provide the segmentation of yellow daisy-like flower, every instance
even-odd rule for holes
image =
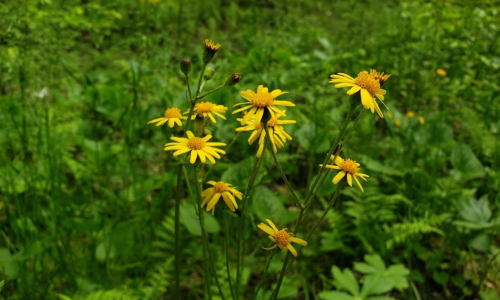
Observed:
[[[444,69],[440,68],[436,70],[437,74],[443,77],[444,77],[448,74],[447,73]]]
[[[275,100],[275,98],[289,92],[284,92],[278,89],[271,92],[268,91],[268,88],[264,88],[263,85],[259,85],[256,93],[251,90],[243,91],[239,94],[249,102],[239,103],[233,106],[245,105],[245,106],[234,111],[233,110],[233,114],[250,109],[241,121],[241,125],[245,124],[254,116],[254,124],[258,125],[261,121],[265,111],[267,109],[269,113],[273,116],[276,114],[286,116],[285,111],[282,111],[275,106],[288,106],[292,107],[296,105],[290,101],[282,100]]]
[[[338,155],[335,161],[335,165],[326,165],[326,168],[340,170],[340,172],[334,177],[332,183],[336,184],[347,175],[347,180],[348,184],[352,187],[352,179],[354,179],[360,188],[362,192],[364,192],[363,188],[359,181],[356,177],[359,177],[366,181],[365,177],[369,177],[367,174],[359,173],[360,167],[359,169],[360,164],[350,159],[343,159]],[[331,159],[335,158],[332,154]]]
[[[178,126],[182,126],[182,124],[181,120],[187,120],[187,117],[183,117],[181,113],[179,108],[175,107],[173,108],[168,108],[165,112],[165,117],[155,119],[148,122],[148,124],[155,123],[156,123],[156,126],[160,126],[168,122],[168,127],[172,128],[177,124]]]
[[[258,227],[269,235],[270,240],[276,244],[269,248],[263,248],[266,250],[270,250],[274,249],[278,246],[282,251],[290,250],[293,255],[297,258],[297,252],[291,244],[291,242],[297,243],[306,247],[308,243],[304,240],[294,237],[294,234],[290,232],[287,232],[287,228],[281,229],[283,230],[278,230],[274,223],[270,220],[266,219],[270,226],[261,222]]]
[[[229,108],[222,106],[224,105],[217,105],[213,103],[209,102],[200,102],[195,105],[195,106],[194,110],[195,114],[193,114],[191,119],[193,120],[197,117],[195,116],[200,114],[206,117],[208,116],[213,123],[218,123],[212,114],[214,114],[223,119],[226,120],[226,118],[221,114],[224,114],[228,109]],[[189,111],[188,111],[183,114],[185,114],[189,113]]]
[[[185,132],[189,138],[173,137],[170,138],[176,142],[169,143],[165,144],[166,148],[163,150],[167,151],[178,150],[172,154],[176,156],[189,152],[190,152],[190,163],[193,164],[196,162],[197,157],[199,157],[202,163],[205,163],[207,159],[214,164],[216,163],[214,157],[219,159],[221,158],[219,154],[227,154],[223,150],[213,147],[222,146],[226,146],[226,143],[207,142],[212,138],[212,135],[208,135],[202,138],[193,136],[195,135],[190,131]]]
[[[410,110],[406,113],[406,117],[411,118],[413,118],[415,115],[416,114],[412,111]]]
[[[401,120],[397,119],[394,121],[395,126],[401,126]]]
[[[205,39],[205,50],[203,56],[203,60],[205,64],[207,64],[211,61],[218,50],[221,46],[219,43],[215,43],[211,40]]]
[[[382,119],[384,117],[374,97],[377,97],[385,107],[384,98],[385,90],[380,88],[383,83],[390,77],[390,74],[384,75],[381,73],[377,73],[376,70],[371,70],[369,74],[367,71],[360,72],[356,78],[352,78],[350,75],[343,73],[338,73],[338,75],[331,75],[332,80],[328,81],[331,83],[337,83],[334,88],[351,87],[351,89],[346,93],[350,96],[360,91],[361,101],[365,109],[370,109],[373,114],[375,110]]]
[[[425,118],[423,116],[419,116],[418,119],[419,123],[423,125],[425,122]]]
[[[297,122],[294,120],[279,120],[280,115],[274,115],[268,122],[268,128],[270,132],[271,136],[271,141],[275,154],[277,151],[277,147],[282,149],[287,140],[292,140],[292,137],[284,131],[284,129],[281,125],[293,124]],[[240,132],[243,131],[253,131],[248,140],[249,144],[253,144],[259,138],[259,146],[257,154],[257,158],[261,156],[265,147],[265,140],[266,134],[264,126],[262,122],[256,125],[255,125],[253,117],[242,127],[236,128],[236,131]],[[243,120],[240,118],[236,119],[241,122]]]
[[[207,204],[206,210],[208,211],[212,210],[212,214],[214,214],[215,206],[217,204],[221,197],[232,212],[239,208],[238,207],[235,197],[242,200],[242,193],[237,190],[231,186],[231,184],[220,181],[217,182],[213,181],[208,181],[207,183],[214,186],[203,191],[202,195],[204,199],[201,205],[202,208]]]

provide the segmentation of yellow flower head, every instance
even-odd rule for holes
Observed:
[[[331,75],[330,83],[337,83],[334,88],[351,87],[347,94],[350,95],[360,92],[361,101],[365,109],[370,109],[373,114],[375,110],[382,119],[384,117],[374,97],[377,97],[385,107],[385,103],[383,102],[386,91],[380,88],[383,83],[390,77],[390,74],[384,75],[381,73],[377,73],[375,69],[370,72],[364,71],[360,72],[356,78],[352,78],[350,75],[343,73],[338,73],[338,75]]]
[[[274,115],[268,122],[268,129],[271,135],[271,141],[275,154],[277,151],[277,147],[282,149],[287,140],[292,140],[292,137],[288,134],[285,131],[281,125],[292,124],[297,122],[294,120],[280,120],[278,115]],[[262,122],[256,125],[255,126],[254,118],[249,119],[245,125],[235,129],[239,132],[244,131],[249,131],[254,130],[248,140],[249,144],[253,144],[259,138],[259,146],[257,154],[257,158],[261,156],[265,147],[265,141],[266,133]],[[236,119],[241,122],[243,120],[240,118]]]
[[[391,75],[392,74],[385,74],[384,76],[384,72],[378,72],[374,69],[371,69],[370,71],[370,75],[374,78],[379,81],[380,85],[381,87]]]
[[[203,191],[202,195],[204,199],[201,205],[202,208],[207,204],[206,210],[208,211],[212,210],[212,214],[214,214],[215,206],[217,204],[221,197],[229,208],[233,213],[238,207],[235,197],[242,200],[242,193],[237,190],[231,186],[231,184],[220,181],[217,182],[213,181],[208,181],[207,183],[214,186]]]
[[[350,159],[342,159],[339,155],[335,160],[335,165],[326,165],[326,168],[341,170],[334,178],[332,182],[336,184],[347,175],[347,180],[348,184],[352,187],[352,179],[354,179],[360,188],[363,193],[364,191],[357,177],[359,177],[366,181],[365,177],[369,177],[367,174],[359,173],[360,169],[360,164]],[[331,159],[335,158],[332,154]]]
[[[211,61],[218,50],[221,46],[219,43],[215,44],[212,40],[205,39],[205,50],[203,56],[203,60],[205,64],[207,64]]]
[[[202,115],[205,117],[209,117],[210,119],[213,123],[218,123],[212,114],[214,114],[223,119],[226,120],[226,118],[222,115],[226,112],[228,108],[223,106],[224,105],[217,105],[213,103],[209,102],[200,102],[195,105],[195,106],[194,110],[195,114],[194,113],[191,119],[194,120],[196,117],[196,115]],[[189,111],[188,111],[183,114],[185,114],[189,113]]]
[[[289,92],[283,92],[278,89],[271,92],[268,91],[268,88],[264,88],[263,85],[259,85],[256,93],[251,90],[243,91],[239,94],[249,102],[239,103],[233,106],[245,105],[245,106],[234,111],[233,110],[233,114],[250,109],[241,121],[241,125],[246,124],[254,115],[254,124],[257,125],[260,123],[266,110],[273,116],[276,114],[286,116],[285,112],[277,108],[276,105],[281,106],[290,106],[292,107],[296,105],[290,101],[280,100],[275,100],[275,98],[279,96]]]
[[[436,70],[437,74],[443,77],[444,77],[448,74],[447,73],[444,69],[440,68]]]
[[[387,116],[391,119],[393,118],[393,114],[391,112],[387,112]]]
[[[287,232],[287,229],[278,230],[274,223],[270,220],[266,219],[270,226],[261,222],[258,227],[269,235],[270,240],[276,244],[269,248],[263,248],[266,250],[270,250],[274,249],[278,247],[283,251],[290,250],[293,255],[297,258],[297,252],[291,244],[291,242],[297,243],[304,246],[307,246],[307,241],[294,237],[294,234],[290,232]]]
[[[412,118],[416,115],[415,114],[412,110],[409,110],[408,112],[407,110],[406,117],[411,118]]]
[[[182,126],[182,124],[181,119],[186,121],[187,117],[183,117],[181,113],[179,108],[175,107],[173,108],[168,108],[165,112],[165,117],[155,119],[148,122],[148,124],[155,123],[156,123],[156,126],[160,126],[168,122],[168,127],[172,128],[177,124],[178,126]]]
[[[419,123],[423,125],[425,122],[425,118],[423,116],[419,116],[418,119],[418,121],[421,122]]]
[[[397,118],[394,122],[395,126],[400,126],[401,125],[401,121],[398,119]]]
[[[191,131],[187,131],[188,138],[174,137],[170,138],[176,142],[168,143],[164,146],[166,146],[165,151],[169,151],[176,150],[173,154],[175,157],[184,153],[190,152],[190,163],[193,164],[196,162],[197,157],[199,157],[202,163],[206,163],[206,159],[210,160],[211,163],[216,164],[214,157],[219,159],[221,158],[219,154],[226,154],[225,151],[213,147],[222,146],[227,146],[223,143],[208,142],[212,137],[210,134],[202,138],[198,137],[195,137]]]

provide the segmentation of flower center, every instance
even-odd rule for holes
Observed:
[[[202,139],[198,137],[193,137],[195,138],[192,138],[188,141],[187,146],[189,148],[192,150],[200,150],[204,148],[205,146],[205,141]]]
[[[166,110],[165,114],[165,118],[181,118],[182,116],[179,108],[170,108]]]
[[[196,104],[196,107],[198,114],[206,113],[211,112],[213,107],[214,107],[214,104],[210,102],[201,102]]]
[[[214,185],[214,189],[216,193],[222,193],[227,191],[228,189],[228,185],[223,182],[224,181],[219,181]]]
[[[277,120],[276,118],[272,118],[267,122],[268,126],[268,127],[272,127],[274,128],[277,124]]]
[[[285,246],[290,243],[289,240],[289,235],[287,231],[283,229],[283,230],[280,231],[274,234],[276,235],[274,236],[277,244],[281,246]]]
[[[341,170],[348,173],[353,174],[357,173],[360,169],[357,167],[356,163],[357,162],[350,159],[345,159],[340,165]]]
[[[354,83],[362,88],[367,90],[372,96],[380,89],[380,82],[372,76],[366,71],[363,71],[358,74],[358,76],[354,79]]]
[[[252,102],[254,106],[261,107],[261,108],[271,106],[274,100],[274,98],[270,93],[266,92],[258,92],[252,99],[251,103]]]

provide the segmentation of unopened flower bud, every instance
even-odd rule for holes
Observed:
[[[181,60],[181,71],[187,76],[188,76],[191,70],[191,61],[188,59],[186,58]]]
[[[215,54],[217,52],[221,45],[219,43],[215,44],[212,40],[205,39],[205,48],[203,56],[203,61],[206,65],[207,64],[212,61]]]
[[[241,81],[241,74],[239,73],[233,73],[227,78],[225,82],[225,86],[233,86],[239,82]]]
[[[213,77],[215,73],[215,70],[213,68],[209,67],[205,69],[204,76],[204,80],[207,81],[211,80]]]

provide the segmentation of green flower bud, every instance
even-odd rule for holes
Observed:
[[[239,73],[233,73],[227,78],[225,82],[225,86],[233,86],[239,82],[241,81],[241,74]]]
[[[212,79],[215,73],[215,70],[213,68],[209,67],[205,69],[204,76],[203,76],[205,81],[208,81]]]
[[[191,70],[191,61],[188,59],[186,58],[181,60],[181,71],[187,76],[188,76]]]

